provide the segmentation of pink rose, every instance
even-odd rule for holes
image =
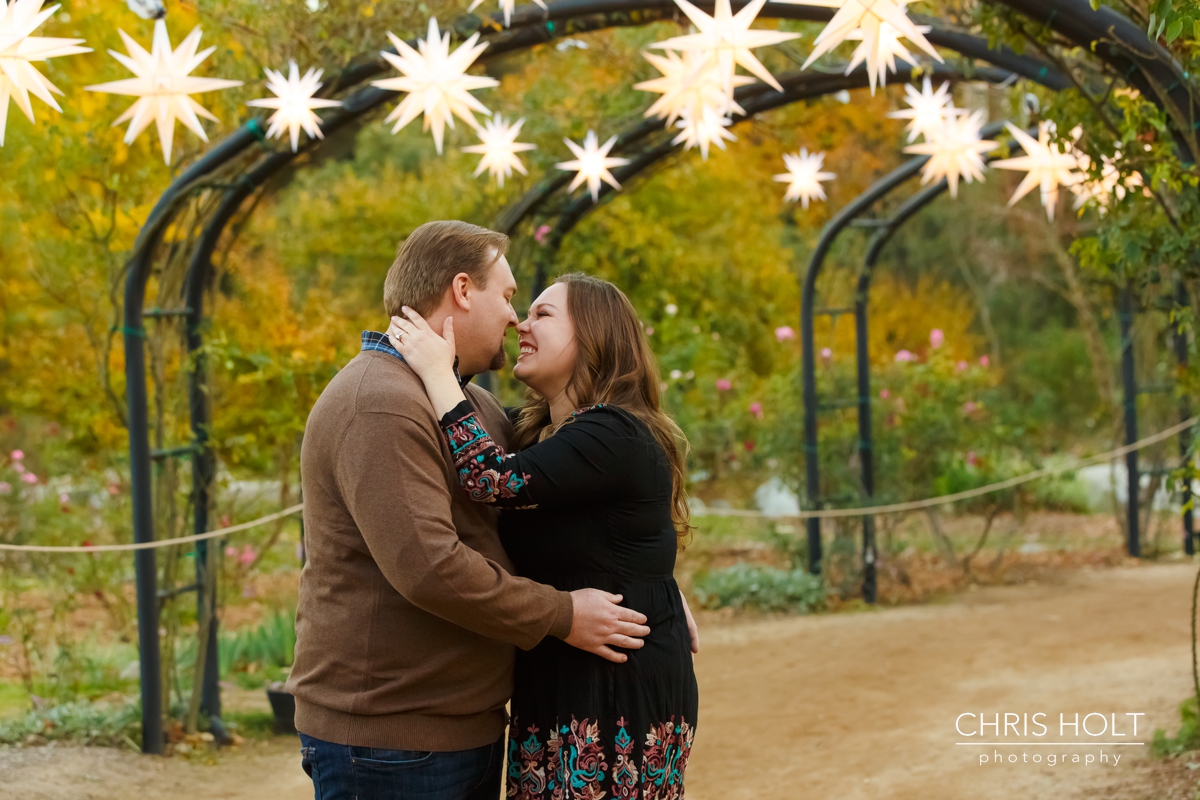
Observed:
[[[37,476],[31,472],[26,472],[22,474],[21,479],[24,482],[28,484],[36,484],[38,480]]]
[[[761,402],[751,402],[749,406],[749,412],[761,420],[763,417],[763,408]]]
[[[26,472],[26,468],[23,463],[19,461],[14,461],[13,466],[14,469],[18,474],[22,474]]]
[[[789,326],[780,326],[775,329],[775,336],[778,342],[782,342],[796,339],[796,333],[794,329]]]
[[[647,336],[652,336],[654,332],[654,328],[655,327],[651,326],[646,328],[645,332]]]
[[[956,372],[961,372],[967,370],[969,366],[965,360],[961,360],[956,363]]]
[[[732,386],[731,380],[723,379],[718,379],[716,382],[716,388],[720,391],[727,391],[731,390]]]
[[[70,495],[66,492],[61,492],[59,496],[59,502],[62,504],[67,504],[70,500]]]
[[[832,352],[831,348],[826,347],[821,350],[820,355],[822,359],[827,360],[831,360],[832,356]]]
[[[238,552],[236,548],[232,546],[227,546],[224,551],[226,556],[232,558],[237,556]]]
[[[930,331],[930,344],[933,349],[939,349],[944,344],[945,338],[944,332],[940,328],[936,328]]]
[[[966,458],[967,463],[971,466],[974,467],[978,465],[978,459],[976,454],[973,450],[968,452]]]
[[[913,353],[905,348],[895,354],[895,362],[902,363],[916,361],[918,357]]]
[[[540,244],[545,244],[546,235],[550,233],[551,229],[549,225],[544,224],[538,227],[534,235],[535,240]]]
[[[988,368],[990,361],[989,357],[986,355],[982,355],[979,360],[980,365],[984,368]]]
[[[879,395],[881,399],[886,400],[890,397],[890,393],[888,389],[884,389],[880,391]]]
[[[238,558],[239,563],[243,564],[247,564],[251,563],[255,560],[256,556],[254,549],[249,545],[247,543]]]
[[[25,455],[22,450],[16,449],[11,452],[11,458],[15,461],[20,461],[24,459]]]

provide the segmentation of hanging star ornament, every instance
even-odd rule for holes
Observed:
[[[814,49],[801,68],[806,70],[815,60],[846,40],[861,38],[859,50],[863,50],[873,94],[877,75],[883,83],[888,63],[894,63],[899,37],[903,37],[940,63],[942,58],[925,37],[923,32],[906,15],[908,0],[840,0],[838,11],[814,41]],[[884,25],[891,26],[891,31],[883,30]]]
[[[690,111],[684,113],[676,124],[683,131],[672,140],[673,144],[684,144],[685,150],[699,146],[703,160],[707,160],[710,144],[714,144],[721,149],[725,149],[724,141],[736,141],[736,137],[725,128],[732,124],[732,120],[715,112],[712,108],[706,106],[701,108],[699,116],[693,117]]]
[[[1027,173],[1007,205],[1011,207],[1035,187],[1040,187],[1041,201],[1046,211],[1048,219],[1053,220],[1057,203],[1059,186],[1070,187],[1078,183],[1082,176],[1078,171],[1080,163],[1077,155],[1063,151],[1058,143],[1051,140],[1051,126],[1043,121],[1039,126],[1039,133],[1036,141],[1027,133],[1009,123],[1006,127],[1024,150],[1025,155],[996,161],[991,165],[995,168],[1022,171]]]
[[[772,45],[798,38],[800,34],[770,30],[750,29],[751,24],[767,0],[751,0],[736,15],[732,14],[729,0],[716,0],[713,16],[709,16],[686,0],[675,0],[676,4],[688,17],[698,31],[649,45],[655,49],[686,51],[696,51],[714,60],[719,68],[723,87],[727,94],[731,94],[736,65],[740,65],[779,92],[783,88],[751,51],[756,48]]]
[[[371,82],[378,88],[408,93],[399,105],[386,117],[385,122],[396,121],[391,132],[396,133],[419,115],[424,114],[423,130],[432,130],[438,155],[443,152],[444,131],[447,124],[453,129],[455,115],[475,129],[479,126],[473,112],[490,115],[490,111],[469,92],[474,90],[498,86],[499,82],[491,77],[470,75],[465,72],[489,44],[475,45],[480,35],[477,31],[454,51],[450,52],[450,31],[440,34],[436,18],[430,18],[427,38],[419,41],[416,51],[389,31],[387,35],[398,53],[381,52],[382,56],[401,72],[401,76]]]
[[[175,123],[177,119],[204,141],[208,140],[198,117],[214,121],[218,119],[189,95],[241,86],[241,81],[197,77],[189,75],[217,48],[213,47],[196,53],[202,32],[197,26],[176,49],[172,49],[165,21],[159,18],[155,24],[151,53],[146,51],[123,30],[118,31],[126,46],[128,56],[109,50],[110,54],[131,71],[137,77],[85,87],[90,91],[139,97],[113,124],[130,121],[124,140],[126,144],[132,143],[153,121],[156,125],[165,162],[170,165]]]
[[[573,191],[585,181],[594,203],[598,201],[598,196],[601,180],[618,190],[622,188],[609,170],[610,167],[624,166],[630,163],[630,159],[607,156],[618,137],[613,135],[604,145],[598,145],[598,138],[593,130],[589,130],[582,147],[569,139],[564,139],[565,143],[577,159],[556,163],[556,167],[565,171],[576,171],[576,175],[568,188],[568,193]]]
[[[515,0],[500,0],[500,6],[504,16],[504,27],[509,27],[511,23],[511,17],[515,7]],[[483,0],[473,0],[466,11],[469,13],[473,12],[478,6],[482,4]],[[544,11],[547,7],[543,0],[533,0]]]
[[[505,178],[510,176],[514,170],[525,176],[528,172],[517,153],[536,149],[536,144],[515,142],[525,120],[521,118],[509,126],[501,115],[496,115],[477,131],[481,144],[462,147],[463,152],[478,154],[483,156],[474,174],[478,176],[486,169],[502,188]]]
[[[822,171],[825,154],[821,152],[809,154],[805,147],[797,154],[784,154],[784,159],[788,172],[774,176],[775,181],[788,183],[784,201],[800,200],[803,208],[807,210],[811,200],[816,199],[824,201],[827,197],[820,182],[835,179],[837,174]]]
[[[706,107],[725,117],[732,113],[746,113],[726,90],[726,82],[716,61],[699,51],[685,50],[681,54],[668,50],[666,57],[644,51],[643,56],[661,73],[661,77],[634,84],[634,89],[662,94],[643,114],[647,117],[662,117],[670,126],[681,116],[688,113],[692,118],[700,117]],[[734,75],[728,84],[732,88],[752,84],[754,79],[741,75]]]
[[[848,35],[849,40],[862,40],[852,54],[851,60],[844,74],[848,75],[863,62],[868,62],[868,78],[871,94],[874,95],[877,85],[885,85],[888,71],[897,72],[896,59],[900,59],[911,66],[916,67],[918,63],[913,55],[900,41],[900,35],[896,28],[887,22],[880,23],[878,35],[874,43],[876,50],[874,60],[874,68],[869,67],[872,60],[872,42],[865,38],[863,30],[857,30]],[[931,32],[931,26],[918,25],[913,28],[922,34]]]
[[[42,10],[43,0],[14,0],[10,4],[0,0],[0,147],[4,144],[9,103],[12,99],[31,123],[35,122],[30,93],[58,112],[62,110],[52,95],[63,93],[35,68],[33,64],[54,57],[74,55],[91,52],[91,48],[78,46],[85,40],[31,36],[33,32],[58,10],[59,4]]]
[[[927,140],[931,134],[941,131],[947,119],[957,115],[961,112],[954,107],[952,98],[949,93],[950,87],[949,82],[943,83],[935,92],[932,88],[930,78],[925,76],[922,88],[919,92],[911,83],[905,86],[905,101],[909,108],[891,112],[886,116],[896,119],[906,119],[910,121],[906,127],[910,145],[923,135]]]
[[[247,102],[247,106],[277,109],[268,119],[267,137],[281,138],[285,130],[289,132],[292,151],[298,151],[299,135],[302,128],[310,138],[324,138],[320,126],[321,120],[313,109],[337,107],[343,105],[338,101],[312,97],[322,84],[320,79],[324,71],[310,67],[301,79],[296,61],[291,61],[287,78],[280,72],[263,68],[268,77],[267,87],[277,97],[252,100]]]
[[[954,115],[943,117],[942,128],[926,133],[926,142],[904,147],[904,152],[930,156],[922,171],[922,185],[944,179],[948,182],[951,196],[956,197],[960,179],[970,183],[976,180],[984,181],[982,155],[997,148],[997,142],[981,138],[985,112],[978,110],[969,115]]]

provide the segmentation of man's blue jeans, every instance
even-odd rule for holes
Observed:
[[[335,744],[300,734],[303,768],[313,781],[315,800],[497,800],[500,794],[500,782],[503,758],[504,737],[493,744],[471,750],[442,752],[388,750]]]

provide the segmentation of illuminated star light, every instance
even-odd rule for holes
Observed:
[[[931,134],[942,130],[947,119],[958,115],[961,111],[953,106],[953,98],[949,95],[950,83],[945,81],[936,91],[932,90],[930,78],[926,75],[920,92],[911,84],[905,85],[906,101],[910,108],[888,113],[889,118],[911,120],[906,127],[910,144],[922,135],[928,139]]]
[[[53,95],[63,93],[35,68],[32,62],[44,61],[50,58],[91,52],[91,48],[77,46],[85,40],[31,36],[33,32],[59,9],[59,4],[41,11],[43,0],[16,0],[8,4],[0,0],[0,146],[4,145],[9,100],[13,100],[31,123],[35,122],[30,93],[55,110],[62,112]]]
[[[114,127],[126,121],[130,122],[124,141],[130,145],[153,121],[156,125],[165,162],[170,165],[175,123],[177,119],[207,143],[207,137],[198,117],[219,121],[189,95],[241,86],[242,81],[195,77],[190,75],[217,47],[212,47],[196,53],[202,32],[197,26],[176,49],[172,49],[165,21],[159,18],[155,23],[151,53],[146,51],[123,30],[118,31],[126,46],[128,56],[109,50],[111,55],[130,70],[137,77],[85,87],[90,91],[139,97],[114,123]]]
[[[479,126],[473,112],[490,115],[490,111],[468,92],[473,90],[498,86],[499,82],[491,77],[467,75],[466,71],[487,46],[486,42],[476,46],[480,33],[476,32],[451,53],[450,48],[450,33],[440,34],[436,18],[430,18],[427,39],[418,41],[419,52],[391,33],[387,34],[397,52],[393,54],[385,51],[380,54],[404,75],[371,82],[375,87],[409,93],[384,121],[396,121],[391,132],[396,133],[424,112],[423,130],[432,130],[438,155],[442,153],[444,132],[447,123],[453,129],[455,115],[477,130]]]
[[[500,0],[500,6],[504,16],[504,27],[509,27],[511,22],[511,17],[515,7],[515,0]],[[469,13],[473,12],[478,6],[482,4],[483,0],[473,0],[466,11]],[[534,0],[535,3],[544,10],[548,8],[542,0]]]
[[[718,64],[705,54],[694,50],[684,50],[682,55],[669,50],[665,57],[644,51],[645,58],[661,73],[661,77],[634,84],[634,89],[662,94],[644,113],[644,117],[663,117],[669,127],[685,113],[694,118],[701,116],[705,108],[709,108],[719,115],[742,114],[746,113],[732,98]],[[733,88],[754,83],[754,79],[744,75],[733,75],[728,87]]]
[[[897,72],[896,59],[898,58],[916,68],[918,63],[912,54],[900,41],[899,33],[895,27],[886,22],[880,24],[876,41],[877,53],[874,59],[874,70],[868,68],[868,77],[871,94],[874,95],[877,85],[885,85],[888,71]],[[853,53],[845,74],[849,75],[854,69],[865,61],[871,63],[871,42],[865,39],[862,30],[851,32],[847,38],[851,40],[862,40]],[[914,29],[923,34],[932,31],[931,26],[918,26]]]
[[[713,57],[719,67],[725,91],[731,94],[735,65],[740,65],[778,91],[782,91],[782,87],[751,51],[755,48],[772,45],[798,38],[800,34],[769,30],[750,29],[751,24],[767,0],[752,0],[735,15],[731,13],[730,0],[716,0],[714,16],[710,16],[685,0],[675,0],[676,4],[696,26],[697,32],[654,43],[650,47],[657,49],[685,51],[694,50]]]
[[[524,176],[529,173],[516,153],[536,149],[536,144],[515,142],[525,120],[521,118],[511,125],[507,125],[502,115],[496,115],[477,131],[481,144],[462,147],[463,152],[478,154],[483,156],[474,174],[477,177],[486,169],[502,188],[505,178],[510,177],[514,169]]]
[[[589,130],[582,148],[568,138],[563,140],[576,156],[575,160],[557,163],[555,167],[567,171],[576,170],[577,174],[567,189],[569,194],[585,181],[594,203],[598,201],[598,192],[602,181],[619,190],[620,185],[608,168],[630,164],[630,159],[607,156],[608,152],[617,140],[617,136],[613,136],[602,146],[598,145],[598,140],[594,130]]]
[[[835,179],[837,174],[822,171],[825,155],[822,151],[810,154],[803,147],[798,154],[784,154],[784,159],[788,172],[774,176],[775,181],[789,183],[785,196],[785,201],[800,200],[803,208],[807,210],[811,200],[816,199],[824,201],[827,197],[820,182]]]
[[[1117,201],[1123,200],[1130,189],[1145,186],[1140,173],[1135,172],[1123,177],[1117,164],[1120,154],[1119,148],[1113,157],[1101,156],[1101,175],[1099,179],[1084,178],[1069,187],[1075,195],[1074,209],[1079,210],[1090,202],[1094,202],[1100,214],[1105,215],[1115,196]],[[1078,153],[1079,167],[1085,176],[1089,176],[1091,160],[1086,154]]]
[[[736,141],[736,137],[725,129],[733,123],[729,118],[721,115],[705,105],[698,117],[693,118],[690,111],[683,114],[675,126],[683,130],[672,140],[673,144],[684,144],[685,150],[697,147],[701,149],[702,160],[707,160],[710,144],[714,144],[721,149],[725,149],[724,141]]]
[[[992,166],[996,168],[1028,172],[1007,204],[1011,207],[1036,186],[1040,187],[1041,201],[1046,210],[1048,219],[1053,220],[1057,203],[1059,186],[1070,187],[1079,182],[1082,176],[1078,171],[1080,160],[1076,154],[1063,152],[1058,143],[1051,141],[1051,126],[1043,121],[1039,126],[1038,139],[1034,139],[1024,131],[1008,123],[1007,128],[1024,150],[1025,155],[993,162]]]
[[[906,15],[908,0],[841,0],[839,9],[814,41],[814,49],[801,68],[806,69],[818,58],[843,42],[857,36],[863,41],[858,49],[865,49],[865,59],[869,75],[886,77],[886,60],[896,52],[888,45],[883,43],[885,38],[903,37],[939,62],[943,60],[921,31]],[[893,29],[889,34],[882,30],[885,23]]]
[[[944,179],[948,182],[951,196],[956,197],[960,178],[970,183],[976,180],[984,181],[982,155],[995,149],[998,142],[982,139],[982,127],[984,123],[984,111],[978,110],[968,116],[944,116],[941,129],[926,133],[926,142],[905,147],[903,152],[930,156],[929,160],[923,168],[921,185]]]
[[[324,70],[310,68],[301,79],[296,61],[291,61],[287,79],[280,72],[264,67],[268,78],[267,87],[276,97],[248,101],[247,106],[278,109],[268,119],[269,126],[267,136],[273,138],[281,137],[285,130],[289,131],[292,151],[297,152],[300,130],[304,130],[310,138],[324,138],[320,126],[321,120],[312,109],[342,106],[342,102],[312,97],[322,84],[320,80]]]

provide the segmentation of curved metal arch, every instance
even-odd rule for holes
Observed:
[[[143,311],[152,258],[172,217],[194,192],[209,187],[212,175],[244,154],[257,141],[265,144],[260,120],[253,119],[211,149],[166,190],[143,225],[127,265],[123,334],[126,364],[134,539],[140,543],[154,540],[150,487],[151,483],[144,345]],[[1161,102],[1178,119],[1196,117],[1181,72],[1166,53],[1127,20],[1106,8],[1092,12],[1087,0],[1052,0],[1054,10],[1045,24],[1081,46],[1105,39],[1097,54],[1125,74],[1127,80]],[[484,59],[549,41],[562,33],[578,33],[621,25],[638,25],[675,17],[672,0],[559,0],[543,10],[528,5],[515,11],[511,28],[501,29],[496,19],[461,18],[454,29],[466,34],[486,26],[498,34],[484,33],[493,42]],[[157,593],[154,552],[146,549],[135,556],[143,710],[143,751],[162,753],[161,702],[158,690]],[[345,128],[396,95],[370,86],[349,95],[340,111],[329,115],[323,126],[326,133]],[[759,15],[765,17],[826,22],[834,12],[829,8],[769,3]],[[344,71],[327,86],[330,93],[357,86],[385,68],[378,59]],[[260,182],[268,179],[298,154],[272,151],[250,171]],[[202,238],[213,243],[202,258],[193,258],[193,265],[205,272],[215,243],[233,211],[218,225],[207,228]],[[1010,6],[1035,18],[1045,10],[1030,0],[1002,0]],[[953,49],[951,39],[962,34],[938,28],[929,34],[930,41]],[[188,346],[198,343],[198,326],[189,314]],[[207,277],[199,274],[187,277],[188,286],[203,285]],[[220,208],[229,206],[238,191],[229,192]],[[700,0],[696,5],[711,10],[713,3]],[[314,153],[320,146],[308,146],[301,152]],[[1186,141],[1194,154],[1194,136]]]

